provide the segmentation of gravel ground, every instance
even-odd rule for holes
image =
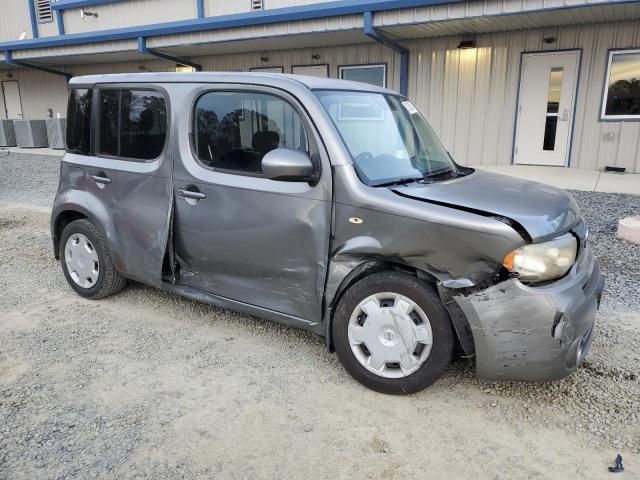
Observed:
[[[57,262],[52,257],[48,228],[49,210],[57,183],[57,158],[13,154],[0,161],[0,479],[67,478],[405,478],[414,477],[515,479],[556,478],[602,479],[617,453],[623,454],[626,470],[621,478],[640,478],[640,291],[640,247],[614,238],[617,218],[640,211],[640,197],[597,193],[573,192],[591,228],[591,238],[608,280],[593,347],[583,368],[563,381],[540,384],[483,382],[474,378],[471,366],[464,360],[455,361],[442,379],[426,391],[406,397],[383,396],[365,389],[352,380],[319,340],[305,332],[200,304],[135,283],[115,297],[92,303],[77,296],[66,285]]]

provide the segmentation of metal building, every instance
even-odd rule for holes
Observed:
[[[428,118],[458,162],[471,165],[538,164],[589,169],[617,166],[640,174],[640,1],[634,0],[234,0],[0,0],[0,118],[39,119],[65,114],[67,76],[84,74],[195,69],[222,71],[264,70],[352,79],[380,84],[405,93]]]

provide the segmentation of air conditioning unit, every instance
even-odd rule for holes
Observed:
[[[17,146],[28,148],[48,147],[47,129],[45,120],[13,120]]]
[[[51,118],[46,120],[46,125],[48,141],[49,148],[56,149],[65,149],[65,141],[66,123],[66,119],[62,118]]]
[[[16,140],[13,122],[12,120],[0,120],[0,147],[16,146]]]

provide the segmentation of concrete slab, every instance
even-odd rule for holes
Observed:
[[[640,195],[640,174],[619,174],[607,173],[601,172],[595,191],[601,192],[620,193],[628,193]]]
[[[0,152],[5,151],[9,151],[14,153],[27,154],[41,155],[58,156],[62,156],[66,151],[58,149],[42,148],[31,148],[9,147],[0,147]]]
[[[534,166],[522,165],[503,165],[499,166],[481,166],[473,167],[493,172],[530,180],[555,186],[560,188],[567,189],[613,193],[623,193],[640,195],[640,174],[618,174],[606,173],[598,171],[559,167]]]

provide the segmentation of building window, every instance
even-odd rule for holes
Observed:
[[[51,0],[32,0],[35,2],[36,12],[36,16],[38,23],[49,23],[53,21],[53,16],[51,6]]]
[[[339,78],[346,80],[356,81],[370,84],[381,87],[386,87],[386,64],[378,64],[376,65],[365,65],[343,66],[339,67]]]
[[[67,117],[66,140],[66,144],[67,152],[87,155],[90,150],[90,136],[91,110],[92,90],[88,89],[71,89],[69,96]]]
[[[166,136],[167,118],[165,99],[160,93],[153,91],[118,89],[116,90],[100,90],[99,107],[99,141],[98,152],[102,155],[137,160],[151,160],[157,158],[163,150]]]
[[[284,73],[284,68],[281,66],[278,66],[274,67],[258,67],[250,68],[250,72],[272,73]]]
[[[294,108],[281,98],[269,94],[246,92],[230,92],[210,92],[203,95],[198,99],[195,109],[194,128],[196,132],[195,149],[198,160],[207,168],[223,170],[241,174],[258,175],[262,173],[261,160],[269,151],[279,148],[307,151],[307,137],[300,117]]]
[[[609,52],[608,64],[606,80],[606,87],[603,100],[601,116],[603,120],[628,119],[640,119],[640,49],[634,50],[621,50]]]

